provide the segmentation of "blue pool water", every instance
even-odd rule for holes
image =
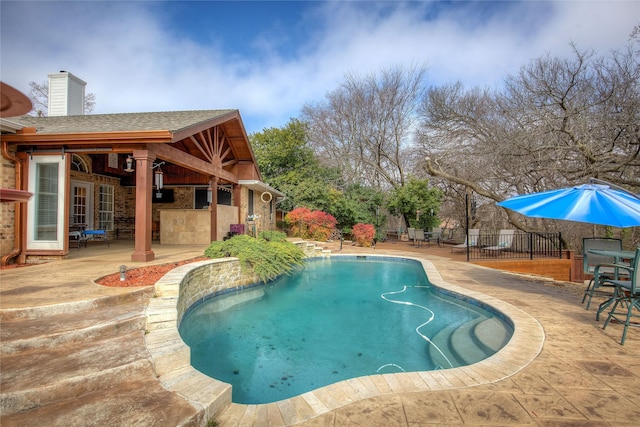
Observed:
[[[333,257],[329,259],[311,259],[294,275],[282,277],[271,283],[214,297],[192,307],[184,317],[180,326],[181,337],[191,349],[191,364],[202,373],[233,385],[233,402],[247,404],[266,403],[288,398],[341,380],[380,373],[423,371],[454,367],[464,363],[449,347],[451,337],[442,337],[442,331],[452,331],[464,325],[477,324],[486,319],[497,319],[494,314],[476,304],[471,304],[431,286],[420,262],[387,257]],[[463,353],[475,359],[487,357],[495,352],[484,349],[479,357],[463,345]]]

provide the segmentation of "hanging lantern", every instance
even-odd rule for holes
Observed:
[[[157,190],[161,190],[163,187],[163,174],[162,170],[158,167],[155,171],[154,173],[155,183]]]
[[[213,197],[213,190],[210,182],[208,189],[207,187],[207,203],[210,204],[212,203]]]
[[[135,168],[135,159],[130,155],[128,155],[126,161],[125,160],[124,171],[127,172],[134,172]]]

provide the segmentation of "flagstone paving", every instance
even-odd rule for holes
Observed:
[[[518,373],[488,384],[427,391],[393,391],[398,385],[389,379],[368,384],[379,391],[374,397],[344,398],[345,384],[334,388],[334,396],[324,396],[336,406],[316,416],[321,402],[296,398],[287,403],[264,405],[232,405],[214,420],[222,427],[280,425],[316,426],[525,425],[635,426],[640,416],[636,395],[640,385],[640,329],[630,328],[625,346],[619,344],[623,326],[614,323],[602,330],[603,319],[595,321],[595,309],[585,310],[580,303],[583,285],[546,281],[471,265],[445,248],[415,248],[407,242],[380,243],[374,250],[334,244],[329,248],[336,252],[373,252],[377,254],[408,255],[429,259],[446,282],[505,301],[537,319],[544,329],[544,343],[540,354]],[[177,394],[165,390],[155,376],[144,341],[144,327],[140,317],[151,294],[141,289],[100,287],[91,281],[127,265],[128,269],[146,264],[131,262],[132,242],[115,242],[108,248],[101,245],[72,252],[66,261],[0,271],[0,425],[196,425],[208,424],[201,410]],[[205,247],[155,245],[156,264],[201,256]],[[291,410],[314,417],[298,421]],[[359,387],[355,381],[346,387]]]

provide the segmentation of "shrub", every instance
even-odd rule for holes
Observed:
[[[271,231],[267,230],[269,231],[263,231],[259,233],[258,238],[268,241],[275,242],[286,242],[287,237],[285,233],[284,232],[276,231]]]
[[[251,268],[262,282],[266,282],[274,279],[283,274],[288,274],[297,266],[303,264],[304,252],[294,244],[285,240],[268,240],[264,238],[255,238],[245,235],[237,235],[228,240],[212,242],[209,247],[205,250],[204,255],[210,258],[235,257],[239,258],[243,269]],[[277,239],[275,235],[270,236]]]
[[[307,208],[301,207],[293,210],[286,215],[285,219],[291,226],[291,232],[294,237],[299,237],[305,239],[312,239],[320,241],[326,241],[336,228],[337,220],[331,215],[321,211],[312,211]]]
[[[373,224],[368,224],[358,223],[353,226],[352,231],[352,237],[356,243],[364,247],[370,247],[376,234],[375,228]]]

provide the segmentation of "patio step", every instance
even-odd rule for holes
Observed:
[[[2,310],[2,341],[0,381],[0,426],[23,425],[37,419],[46,420],[46,425],[126,425],[153,424],[160,420],[170,425],[183,425],[198,417],[198,407],[164,388],[156,376],[145,343],[145,322],[144,309],[149,295],[148,291],[97,299],[88,304],[72,303],[37,310],[27,309],[22,313],[17,310]],[[137,407],[146,409],[138,412]]]
[[[24,350],[54,346],[69,342],[81,343],[88,338],[97,336],[106,337],[144,329],[145,317],[143,312],[146,301],[141,295],[133,295],[126,298],[106,298],[95,306],[66,307],[70,311],[65,311],[51,315],[47,315],[41,312],[29,317],[11,316],[6,313],[0,331],[0,339],[3,343],[0,354],[10,354]]]

